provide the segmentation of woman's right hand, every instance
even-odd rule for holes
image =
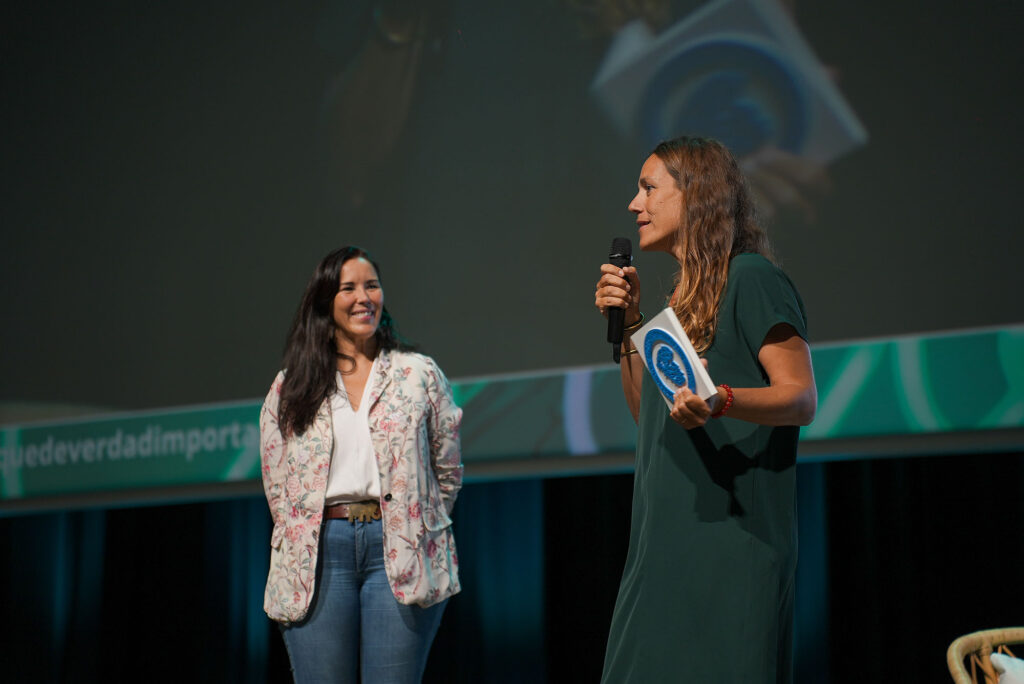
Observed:
[[[597,283],[595,295],[595,305],[605,317],[609,308],[621,308],[625,310],[625,324],[630,325],[640,319],[640,283],[636,268],[632,266],[620,267],[605,263],[601,268],[601,277]]]

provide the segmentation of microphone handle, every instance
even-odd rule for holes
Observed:
[[[621,344],[623,340],[624,318],[625,310],[617,307],[608,310],[607,341],[612,344],[612,354],[613,360],[616,364],[620,363],[621,353]],[[610,263],[615,266],[623,268],[631,263],[631,258],[628,256],[615,255],[610,258]]]
[[[617,307],[608,309],[608,330],[607,341],[614,345],[621,345],[623,338],[624,318],[625,310]]]
[[[612,354],[613,360],[616,364],[620,363],[624,321],[624,309],[615,308],[608,311],[609,318],[608,333],[608,340],[612,345]],[[617,340],[611,339],[618,336]]]

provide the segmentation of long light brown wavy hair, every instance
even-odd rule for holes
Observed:
[[[651,153],[663,162],[684,196],[684,211],[676,236],[676,253],[680,259],[680,268],[675,278],[676,294],[673,309],[698,352],[704,352],[713,342],[717,327],[717,315],[726,284],[730,259],[740,253],[756,253],[775,261],[765,232],[757,222],[749,190],[737,163],[726,147],[716,140],[684,136],[660,143]]]

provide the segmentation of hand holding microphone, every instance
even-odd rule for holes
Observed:
[[[601,267],[601,277],[597,284],[595,296],[595,306],[608,317],[608,340],[613,346],[613,360],[618,364],[625,325],[631,325],[640,320],[640,282],[635,268],[629,265],[631,261],[631,242],[625,238],[617,238],[613,240],[609,262]]]

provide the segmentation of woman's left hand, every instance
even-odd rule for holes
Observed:
[[[681,388],[674,396],[674,405],[669,414],[673,420],[688,430],[704,426],[713,413],[719,410],[722,404],[721,390],[717,388],[717,392],[705,401],[698,395],[685,388]]]
[[[688,430],[703,426],[711,416],[721,408],[724,399],[721,395],[721,389],[716,386],[716,394],[710,397],[706,401],[686,388],[682,388],[675,393],[674,400],[674,405],[670,412],[670,416],[676,422]],[[705,369],[709,368],[707,358],[700,358],[701,362]]]
[[[711,396],[706,401],[686,388],[682,388],[675,393],[674,400],[674,405],[670,412],[670,416],[678,423],[688,430],[703,426],[711,416],[719,410],[724,400],[721,396],[721,389],[716,386],[716,394]],[[701,362],[705,369],[709,368],[707,358],[701,358]]]

